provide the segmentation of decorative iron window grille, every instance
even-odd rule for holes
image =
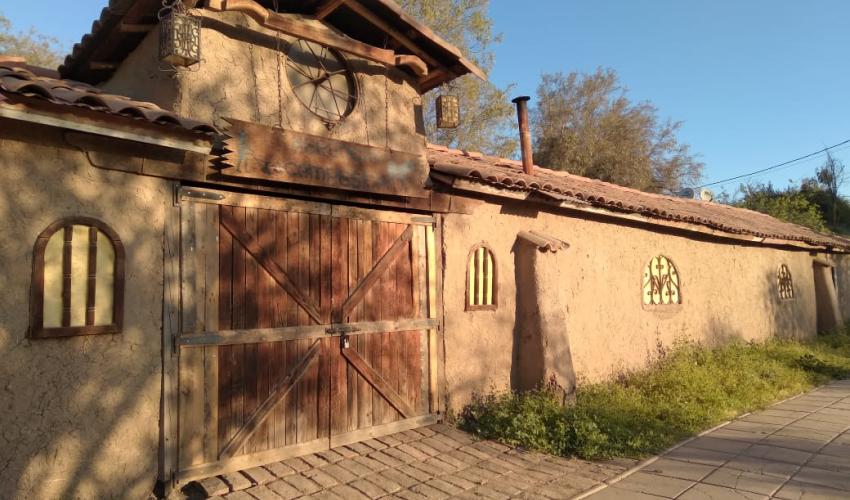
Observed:
[[[643,284],[642,299],[644,305],[668,305],[681,304],[682,300],[680,290],[680,280],[678,272],[674,264],[666,256],[660,255],[653,258],[645,267],[643,273]]]
[[[795,297],[792,277],[790,271],[786,265],[784,264],[779,266],[777,276],[779,295],[781,299],[786,300],[794,299]]]
[[[497,308],[497,275],[494,255],[491,249],[484,244],[479,244],[470,251],[468,260],[466,306],[466,311],[479,310],[493,310]]]

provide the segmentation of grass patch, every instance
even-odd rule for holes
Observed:
[[[850,333],[846,331],[820,336],[813,342],[773,341],[762,344],[738,343],[712,349],[691,345],[681,345],[647,370],[623,376],[617,381],[584,386],[577,391],[575,404],[566,408],[559,405],[552,392],[544,389],[527,393],[492,393],[476,396],[460,415],[460,427],[487,439],[496,439],[507,444],[564,456],[577,456],[588,459],[619,457],[637,458],[658,452],[685,438],[745,412],[756,410],[836,378],[850,378]]]

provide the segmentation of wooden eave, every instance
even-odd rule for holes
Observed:
[[[141,42],[149,31],[137,28],[142,26],[153,27],[158,24],[157,13],[162,6],[161,0],[110,0],[108,6],[102,9],[100,18],[94,21],[90,31],[75,45],[58,70],[61,77],[92,84],[100,83],[108,79],[118,66]],[[200,0],[183,0],[187,5],[193,6]],[[137,29],[126,29],[130,25]]]
[[[120,140],[203,154],[207,154],[212,150],[215,139],[212,135],[199,133],[183,129],[176,125],[153,123],[120,115],[85,108],[80,106],[58,105],[38,99],[12,95],[0,95],[0,118],[35,124],[104,137],[113,140]]]
[[[273,21],[268,28],[292,32],[292,21],[271,11],[276,2],[281,13],[294,13],[322,21],[341,33],[351,45],[361,44],[355,54],[384,52],[392,54],[392,64],[405,67],[419,80],[420,88],[423,92],[465,74],[472,74],[482,79],[486,78],[485,73],[453,46],[404,11],[392,0],[268,0],[183,0],[188,7],[210,8],[214,10],[241,10],[255,18],[264,16]],[[161,6],[161,0],[111,0],[91,29],[73,49],[59,69],[60,76],[96,85],[107,80],[127,56],[157,24],[157,13]],[[387,63],[390,59],[385,57],[380,61]],[[293,36],[304,36],[297,31]]]

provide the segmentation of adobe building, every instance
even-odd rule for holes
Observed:
[[[805,339],[841,324],[850,301],[850,241],[716,203],[653,195],[513,161],[426,144],[421,94],[465,74],[484,76],[464,55],[387,0],[204,0],[161,11],[161,0],[113,0],[58,71],[33,67],[16,58],[0,58],[0,212],[7,233],[0,244],[0,271],[5,291],[0,298],[0,498],[138,498],[191,481],[433,423],[459,411],[475,391],[523,389],[554,380],[568,394],[578,385],[643,367],[681,339],[713,344],[736,339],[760,341],[776,335]],[[442,119],[450,121],[455,110],[447,97]]]

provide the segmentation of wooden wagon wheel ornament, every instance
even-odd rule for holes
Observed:
[[[298,40],[291,45],[287,54],[286,69],[288,79],[293,92],[301,103],[317,116],[330,128],[331,128],[352,113],[357,100],[357,81],[345,59],[336,50],[305,40]]]

